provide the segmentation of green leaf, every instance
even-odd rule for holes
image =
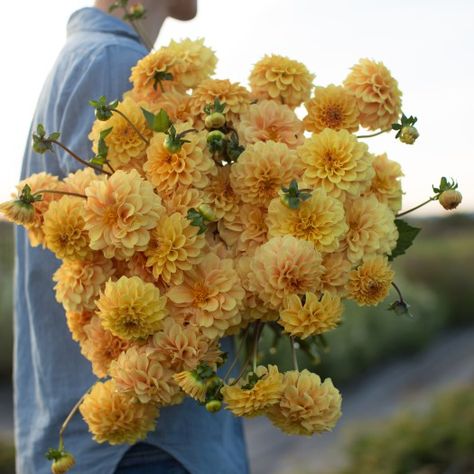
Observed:
[[[154,131],[163,133],[167,131],[171,127],[172,123],[167,113],[164,109],[160,109],[160,110],[156,115],[150,112],[142,107],[142,111],[150,129]]]
[[[402,128],[401,124],[395,123],[393,124],[391,125],[393,126],[391,126],[393,130],[400,130]]]
[[[59,133],[61,132],[54,132],[49,135],[48,140],[57,140],[59,139],[61,134]]]
[[[405,254],[406,250],[412,245],[414,241],[421,229],[410,225],[405,221],[400,219],[396,219],[395,224],[399,233],[399,235],[396,246],[389,257],[389,260],[392,261],[397,257],[401,255]]]

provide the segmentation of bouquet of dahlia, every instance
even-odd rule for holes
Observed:
[[[48,153],[58,146],[86,166],[63,179],[42,172],[19,183],[15,199],[0,206],[5,217],[27,228],[32,245],[50,249],[63,262],[53,277],[57,301],[63,305],[70,331],[99,379],[77,405],[96,442],[133,443],[154,428],[161,407],[179,403],[188,395],[210,411],[226,408],[239,417],[267,416],[275,426],[289,434],[310,435],[332,429],[341,415],[341,395],[330,379],[323,380],[310,370],[298,370],[296,349],[312,352],[324,343],[324,334],[341,324],[344,298],[354,300],[360,305],[376,305],[386,298],[393,284],[398,296],[390,308],[398,314],[408,313],[408,306],[394,282],[390,261],[407,250],[419,230],[400,219],[402,193],[400,165],[383,154],[374,157],[363,139],[393,130],[400,142],[413,144],[417,137],[416,118],[401,113],[401,91],[385,65],[364,58],[353,67],[341,85],[313,86],[314,75],[300,62],[276,55],[266,56],[252,67],[248,87],[212,77],[218,59],[202,40],[185,40],[150,53],[131,68],[131,89],[118,101],[102,97],[90,101],[97,117],[90,133],[93,158],[79,157],[61,141],[59,132],[47,133],[40,124],[32,138],[37,153]],[[294,370],[281,373],[277,365],[260,365],[259,340],[265,325],[279,338],[290,338]],[[225,372],[217,370],[227,358],[220,346],[221,338],[238,334],[246,354],[240,354],[240,374],[230,377],[238,357]],[[427,201],[438,200],[446,208],[454,208],[462,200],[455,183],[444,178]],[[67,461],[61,433],[59,449],[49,453],[56,462]],[[357,136],[360,126],[370,131]]]

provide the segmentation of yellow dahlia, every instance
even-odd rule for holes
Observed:
[[[198,401],[203,402],[205,401],[206,392],[208,387],[208,383],[200,378],[198,374],[194,371],[184,371],[174,374],[173,377],[174,380],[183,391],[185,393],[192,398]]]
[[[117,277],[124,276],[131,277],[135,276],[138,277],[145,282],[153,283],[159,287],[162,282],[158,282],[155,278],[153,274],[152,268],[146,266],[147,261],[147,257],[144,252],[136,252],[130,259],[126,261],[121,262],[125,265],[119,265],[119,261],[114,261],[115,269],[120,267],[120,271],[117,271],[115,276]]]
[[[361,265],[350,273],[348,285],[348,297],[354,300],[361,306],[376,305],[385,299],[389,292],[392,281],[394,277],[394,273],[391,269],[386,256],[380,256],[371,257],[364,259]]]
[[[56,293],[56,300],[68,311],[80,312],[85,311],[95,311],[95,301],[99,294],[102,287],[105,283],[114,273],[113,263],[103,257],[99,254],[94,254],[92,258],[86,261],[72,260],[65,260],[53,276],[53,281],[57,283],[54,288]]]
[[[209,205],[215,213],[217,219],[229,218],[231,214],[239,213],[238,203],[239,205],[239,196],[235,193],[230,181],[230,166],[225,166],[223,167],[219,167],[216,175],[211,178],[209,183],[203,191],[203,202]]]
[[[184,143],[179,151],[175,153],[169,152],[165,145],[166,134],[162,133],[155,133],[153,138],[147,151],[147,160],[144,166],[145,171],[149,180],[154,186],[160,194],[170,192],[178,186],[203,188],[208,184],[209,180],[208,176],[216,173],[215,163],[210,157],[206,142],[206,132],[193,133],[186,135],[188,143]],[[192,128],[191,123],[174,124],[178,133]]]
[[[43,217],[51,202],[59,199],[63,196],[55,193],[42,193],[42,199],[32,204],[35,210],[34,217],[26,226],[30,243],[34,247],[40,245],[45,246],[45,236],[42,228],[43,222]],[[64,186],[57,178],[59,177],[43,172],[33,174],[19,183],[16,187],[19,196],[25,185],[29,185],[32,195],[41,190],[62,190]]]
[[[89,245],[89,236],[85,226],[85,203],[83,199],[78,197],[65,195],[61,199],[52,202],[44,215],[43,231],[45,235],[45,240],[47,248],[53,252],[60,259],[85,259],[91,252]]]
[[[135,252],[146,250],[150,239],[150,230],[154,228],[164,210],[162,206],[160,197],[154,193],[152,185],[133,170],[129,172],[117,171],[104,182],[95,180],[86,190],[87,196],[85,218],[85,226],[89,233],[90,239],[90,247],[95,250],[101,250],[107,258],[125,259],[131,257]]]
[[[213,357],[216,353],[214,346],[208,338],[203,335],[199,328],[190,325],[184,326],[176,322],[171,318],[167,318],[164,323],[164,328],[153,336],[151,346],[156,349],[158,359],[166,367],[170,369],[174,372],[178,372],[195,369],[201,361],[208,361],[207,352],[214,352],[209,356]]]
[[[293,108],[297,107],[303,102],[309,99],[312,87],[312,82],[315,76],[310,73],[304,64],[286,57],[277,55],[265,55],[264,58],[257,62],[251,72],[249,79],[251,90],[254,96],[260,99],[267,99],[276,100]]]
[[[305,301],[302,303],[300,296],[296,294],[290,295],[285,302],[283,309],[280,312],[279,324],[284,328],[287,333],[304,339],[310,336],[321,334],[337,327],[340,324],[343,307],[339,297],[330,293],[324,293],[321,298],[314,293],[306,292],[304,297]]]
[[[358,130],[359,126],[359,112],[356,99],[348,90],[343,87],[332,84],[326,87],[316,87],[314,93],[314,97],[305,103],[305,105],[308,115],[303,119],[303,123],[306,130],[317,133],[322,131],[326,128],[337,130],[345,129],[350,132],[354,132]]]
[[[86,167],[78,170],[73,173],[69,173],[67,177],[63,181],[66,191],[72,192],[80,194],[84,194],[87,187],[94,181],[106,181],[106,174],[101,174],[97,175],[93,169],[89,167]]]
[[[183,186],[178,186],[159,195],[162,197],[162,202],[169,216],[175,212],[178,212],[184,216],[186,216],[189,209],[194,208],[198,208],[202,203],[202,191],[195,188],[190,188]]]
[[[232,259],[221,259],[213,253],[208,253],[200,263],[184,274],[184,280],[181,285],[170,288],[167,295],[172,305],[169,310],[174,317],[175,310],[178,314],[182,309],[192,308],[196,310],[195,319],[195,325],[200,327],[204,335],[212,339],[223,335],[228,328],[239,323],[241,318],[239,311],[245,294],[234,266]]]
[[[18,225],[26,226],[29,224],[33,224],[35,220],[35,207],[31,204],[27,204],[19,199],[8,201],[0,203],[0,213],[9,221]]]
[[[231,179],[232,187],[244,202],[255,205],[266,207],[273,198],[277,196],[281,186],[288,186],[292,179],[297,179],[301,176],[302,168],[295,151],[290,149],[284,143],[266,142],[259,142],[248,146],[231,169]]]
[[[110,330],[113,334],[126,340],[134,340],[148,337],[162,328],[163,320],[167,315],[166,304],[167,298],[161,295],[159,290],[151,283],[146,283],[137,277],[128,278],[123,275],[117,282],[109,280],[96,303],[98,309],[97,314],[100,318],[104,328]]]
[[[115,336],[109,331],[103,328],[98,317],[94,316],[84,328],[84,332],[86,337],[81,344],[81,353],[91,362],[93,372],[98,378],[107,377],[111,362],[117,358],[124,351],[128,348],[129,343]]]
[[[312,191],[310,198],[300,204],[298,209],[292,209],[283,204],[279,198],[273,199],[269,205],[267,221],[269,238],[280,235],[292,235],[300,239],[307,240],[313,243],[316,249],[323,253],[334,251],[339,245],[339,241],[344,237],[347,227],[343,205],[341,201],[326,194],[323,187]]]
[[[258,366],[255,371],[248,374],[236,384],[224,385],[221,391],[228,409],[237,416],[253,417],[264,414],[271,406],[279,402],[283,388],[282,381],[283,377],[276,365],[269,365],[268,367]]]
[[[165,110],[172,122],[193,122],[194,118],[191,109],[191,97],[190,95],[175,91],[171,91],[162,94],[154,103],[142,102],[138,103],[145,109],[156,114],[162,109]]]
[[[340,417],[342,397],[329,378],[322,382],[319,376],[306,370],[299,372],[294,370],[285,373],[283,383],[284,387],[280,401],[269,410],[267,414],[273,424],[288,434],[305,435],[310,436],[314,434],[332,430]]]
[[[346,206],[346,218],[349,228],[345,240],[345,244],[347,248],[347,257],[350,262],[357,264],[363,257],[375,254],[390,254],[392,249],[395,247],[398,237],[398,232],[394,221],[394,217],[392,212],[388,206],[379,202],[375,196],[369,196],[349,201]]]
[[[400,164],[395,161],[388,159],[386,154],[375,156],[373,163],[373,167],[375,171],[375,175],[371,183],[371,187],[367,192],[375,195],[380,202],[388,205],[395,215],[401,209],[402,193],[403,195],[400,179],[403,175]]]
[[[289,148],[294,149],[304,142],[303,125],[296,115],[294,111],[286,105],[278,103],[272,100],[262,100],[250,106],[247,112],[242,115],[238,124],[237,129],[240,141],[245,144],[251,144],[261,141],[267,141],[271,140],[275,142],[285,143]]]
[[[195,118],[195,126],[202,128],[206,115],[204,109],[207,104],[214,104],[216,97],[224,106],[223,112],[227,121],[231,123],[236,122],[240,115],[246,111],[251,101],[250,94],[246,88],[237,83],[233,83],[228,80],[208,79],[201,82],[193,91],[191,102],[191,109]]]
[[[92,149],[97,155],[100,132],[107,129],[112,128],[111,132],[105,137],[105,142],[108,147],[107,159],[115,170],[127,165],[132,161],[140,158],[145,152],[147,144],[142,138],[149,139],[152,133],[138,104],[131,97],[126,97],[118,106],[116,110],[108,120],[104,121],[96,120],[88,137],[93,143]],[[121,114],[126,115],[126,120]],[[142,137],[136,132],[139,131]],[[133,127],[129,122],[133,123]]]
[[[194,88],[214,74],[215,69],[217,62],[217,58],[212,50],[204,45],[204,38],[193,40],[187,38],[179,42],[171,41],[166,49],[175,57],[176,62],[173,68],[180,84],[186,88]]]
[[[93,439],[99,443],[107,442],[113,445],[126,443],[133,444],[145,438],[148,432],[154,430],[159,412],[156,406],[150,403],[144,404],[138,403],[134,397],[117,391],[112,379],[105,382],[97,382],[81,404],[79,409],[93,436]]]
[[[266,305],[273,309],[279,310],[285,298],[293,293],[302,294],[308,291],[315,291],[319,289],[321,275],[324,269],[321,263],[321,256],[312,243],[307,241],[298,239],[289,235],[278,237],[274,237],[256,250],[251,263],[251,287]]]
[[[311,187],[323,187],[329,195],[344,200],[346,195],[357,197],[368,188],[375,173],[372,164],[372,156],[368,151],[368,146],[364,143],[357,141],[356,137],[345,130],[336,131],[331,129],[324,129],[321,133],[317,134],[306,140],[304,144],[298,148],[298,154],[305,166],[303,181]]]
[[[253,253],[256,248],[267,241],[268,228],[266,223],[267,209],[249,204],[245,204],[240,207],[240,221],[242,225],[242,229],[239,235],[239,239],[237,245],[237,250],[242,253]]]
[[[153,275],[155,279],[161,278],[166,284],[177,285],[181,284],[183,280],[183,272],[191,269],[193,265],[199,262],[202,258],[202,250],[205,245],[205,240],[204,235],[198,235],[199,228],[192,225],[190,220],[178,213],[175,213],[170,216],[165,215],[158,221],[157,226],[151,233],[151,240],[149,245],[145,252],[146,259],[146,266],[151,268]]]
[[[330,253],[324,254],[322,263],[325,269],[321,277],[321,290],[324,292],[328,292],[336,294],[343,298],[346,292],[345,287],[348,280],[349,274],[352,268],[352,263],[348,260],[345,251],[336,251]]]
[[[88,311],[74,312],[76,311],[66,311],[66,321],[69,329],[72,335],[73,340],[82,343],[87,339],[87,335],[85,331],[85,327],[90,321],[94,314],[92,312]]]
[[[125,351],[121,353],[117,359],[111,363],[110,370],[110,374],[119,392],[135,396],[142,403],[152,402],[160,405],[167,405],[171,404],[176,396],[179,389],[172,379],[172,373],[164,367],[158,359],[156,350],[148,345],[142,346],[132,346]]]
[[[367,59],[361,59],[358,64],[354,65],[344,82],[344,86],[356,97],[358,106],[360,113],[360,122],[362,126],[371,130],[384,129],[390,129],[392,124],[398,121],[401,111],[401,93],[398,87],[397,81],[392,77],[390,72],[382,62],[377,62]]]

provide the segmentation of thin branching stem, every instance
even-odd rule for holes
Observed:
[[[40,195],[38,194],[48,193],[64,195],[79,197],[84,199],[88,199],[86,195],[68,191],[52,190],[45,189],[41,189],[41,190],[35,192],[34,195]]]
[[[418,209],[433,201],[437,199],[434,197],[430,197],[429,199],[418,205],[408,210],[403,212],[396,215],[396,217],[401,217]]]
[[[131,126],[141,139],[147,146],[150,144],[149,140],[144,136],[136,126],[124,113],[117,109],[112,109],[112,113],[116,113],[126,120],[129,125]]]
[[[298,365],[297,355],[296,352],[295,341],[293,336],[289,336],[290,343],[291,345],[292,361],[294,370],[298,371],[299,370]]]
[[[369,138],[374,137],[380,135],[384,133],[390,132],[392,130],[390,127],[389,129],[385,129],[381,130],[378,132],[372,134],[362,135],[358,135],[355,137],[359,139],[364,138]]]

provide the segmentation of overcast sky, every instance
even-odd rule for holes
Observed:
[[[315,85],[338,84],[344,79],[350,67],[363,56],[383,61],[398,81],[403,94],[403,110],[419,117],[420,138],[414,146],[403,145],[387,135],[368,140],[371,151],[377,153],[386,151],[390,157],[401,163],[406,176],[404,180],[405,199],[404,208],[410,207],[424,200],[430,195],[431,185],[437,183],[443,174],[458,179],[464,198],[463,211],[474,211],[474,2],[467,0],[436,1],[420,0],[377,1],[261,0],[200,0],[199,13],[195,20],[185,23],[169,20],[165,22],[157,44],[166,44],[172,39],[205,37],[207,45],[216,51],[219,59],[217,77],[246,83],[251,66],[266,53],[282,54],[301,61],[316,75]],[[2,60],[1,88],[3,92],[1,118],[3,170],[0,174],[0,200],[7,199],[17,181],[31,117],[40,88],[64,40],[67,20],[72,11],[93,3],[83,0],[28,0],[23,11],[16,8],[11,20],[5,17],[0,32]],[[439,211],[438,203],[432,203],[425,212],[434,213]]]

